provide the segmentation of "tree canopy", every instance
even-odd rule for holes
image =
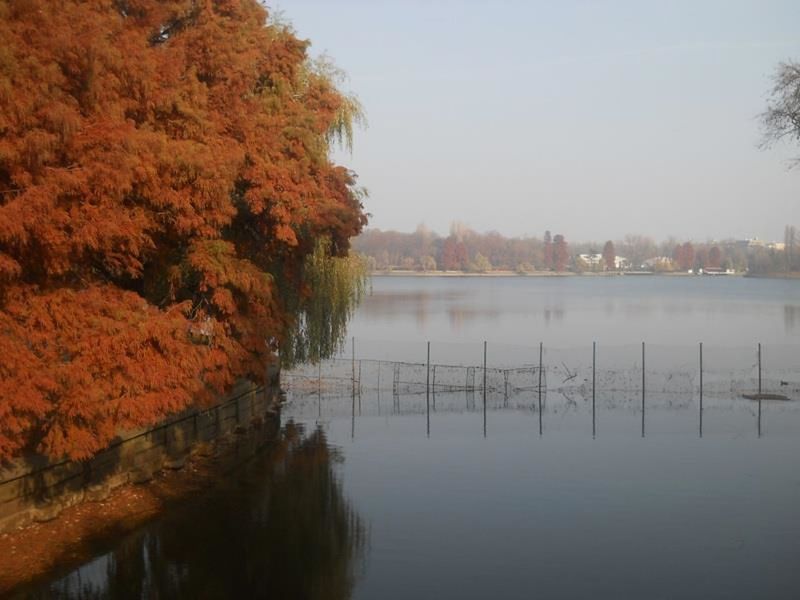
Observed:
[[[565,238],[561,233],[554,236],[552,244],[553,252],[553,266],[555,271],[560,272],[565,271],[569,262],[569,254],[568,245]]]
[[[606,270],[614,270],[617,268],[616,257],[616,252],[615,247],[613,241],[607,240],[603,248],[602,255]]]
[[[261,380],[274,352],[267,340],[281,344],[296,326],[296,317],[314,284],[305,277],[306,260],[323,241],[326,255],[343,256],[366,221],[354,174],[330,160],[331,143],[348,142],[360,109],[356,101],[339,91],[335,75],[326,65],[309,61],[306,41],[299,40],[288,27],[268,21],[265,9],[255,0],[0,0],[0,356],[0,460],[34,449],[53,456],[86,457],[107,445],[119,429],[147,426],[169,414],[225,391],[239,376]]]

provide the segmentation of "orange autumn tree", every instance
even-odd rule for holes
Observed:
[[[315,292],[304,278],[304,262],[323,239],[328,253],[343,256],[366,220],[352,173],[330,161],[331,143],[349,136],[358,105],[339,91],[329,69],[318,67],[307,58],[307,44],[286,27],[267,21],[266,11],[254,0],[0,0],[0,462],[30,450],[56,457],[86,458],[106,446],[120,430],[145,426],[226,390],[241,376],[260,381],[273,354],[267,340],[281,342],[289,335],[305,297]]]

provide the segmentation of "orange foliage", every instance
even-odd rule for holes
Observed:
[[[351,172],[330,162],[328,138],[345,100],[330,80],[307,66],[306,44],[286,29],[266,22],[266,11],[254,0],[24,0],[0,0],[0,357],[0,461],[33,449],[58,457],[85,458],[108,444],[120,429],[146,426],[226,389],[239,377],[262,378],[271,354],[265,339],[281,336],[293,317],[280,288],[301,289],[303,260],[320,236],[332,238],[334,251],[343,253],[366,221]]]

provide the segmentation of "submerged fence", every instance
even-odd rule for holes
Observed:
[[[588,397],[600,392],[614,392],[645,395],[649,393],[709,396],[743,396],[755,399],[792,399],[800,396],[800,348],[756,344],[752,347],[690,346],[667,346],[652,344],[605,346],[595,343],[583,348],[530,347],[483,343],[474,345],[446,343],[397,344],[352,339],[341,356],[317,364],[300,366],[283,374],[283,385],[296,393],[347,394],[372,390],[401,395],[469,391],[508,397],[523,393],[572,392]],[[390,355],[385,359],[364,356],[368,353]],[[420,360],[411,359],[415,353]]]
[[[538,413],[539,433],[543,432],[543,416],[548,394],[572,407],[581,398],[590,408],[592,435],[596,433],[597,411],[629,406],[640,415],[641,437],[645,437],[648,406],[655,408],[699,406],[698,423],[701,438],[704,430],[704,411],[749,403],[759,437],[762,433],[762,400],[786,401],[800,398],[800,354],[795,347],[756,344],[752,347],[690,346],[666,346],[645,344],[609,346],[593,343],[587,347],[551,348],[543,344],[533,347],[487,344],[422,343],[412,344],[367,341],[361,345],[353,338],[341,356],[313,365],[304,365],[283,373],[282,385],[292,399],[302,404],[304,398],[317,397],[317,416],[322,414],[321,398],[347,400],[355,429],[355,416],[361,414],[363,392],[374,392],[380,414],[380,395],[389,392],[393,395],[392,411],[426,412],[429,433],[431,409],[436,412],[437,393],[445,402],[444,411],[462,391],[466,410],[474,410],[482,404],[484,429],[486,436],[487,408],[529,408]],[[791,404],[780,402],[788,409]]]
[[[515,394],[524,391],[534,391],[539,389],[539,369],[530,365],[506,369],[440,364],[418,363],[364,359],[356,360],[354,369],[351,361],[340,359],[332,359],[316,365],[294,369],[282,375],[283,386],[294,391],[313,393],[317,392],[347,394],[354,387],[358,394],[364,391],[389,391],[396,395],[405,395],[486,390],[491,393]],[[547,386],[542,382],[543,390]]]

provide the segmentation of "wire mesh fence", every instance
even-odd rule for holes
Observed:
[[[644,394],[683,397],[698,394],[704,397],[738,397],[789,400],[800,396],[800,355],[797,348],[786,346],[719,347],[715,346],[671,346],[654,344],[616,345],[589,344],[585,347],[516,346],[486,343],[467,344],[428,342],[413,344],[351,339],[340,355],[316,365],[303,365],[283,373],[283,386],[296,394],[311,393],[342,394],[378,391],[406,395],[471,391],[509,399],[522,393],[557,392],[587,397],[601,393],[634,398]]]
[[[522,366],[514,368],[486,368],[475,366],[419,363],[365,359],[348,360],[344,359],[331,359],[318,364],[299,367],[282,374],[283,387],[298,392],[336,394],[348,394],[354,387],[358,394],[366,390],[388,392],[400,395],[485,390],[492,394],[512,395],[524,391],[534,391],[539,389],[540,381],[539,377],[540,369],[536,366]],[[545,390],[544,369],[541,384]]]

